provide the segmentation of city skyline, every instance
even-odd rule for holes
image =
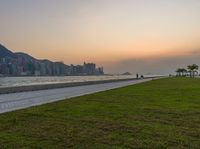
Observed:
[[[52,62],[51,60],[45,59],[37,59],[26,53],[20,52],[13,52],[8,49],[4,46],[0,44],[0,76],[74,76],[95,75],[104,75],[103,67],[96,67],[96,63],[88,63],[84,62],[83,65],[79,64],[78,65],[70,64],[66,64],[62,62],[58,61],[59,62]]]
[[[200,43],[199,45],[200,33],[198,27],[200,24],[200,2],[197,0],[170,0],[166,1],[152,0],[147,1],[143,0],[100,0],[60,0],[56,1],[50,0],[20,0],[16,1],[8,0],[0,0],[0,17],[2,21],[0,28],[1,36],[0,43],[7,46],[10,49],[16,52],[20,51],[27,53],[39,59],[47,58],[53,61],[62,61],[67,64],[78,64],[84,61],[91,61],[105,67],[105,72],[112,73],[122,73],[128,71],[135,73],[155,73],[160,74],[171,73],[175,68],[183,66],[189,63],[195,63],[199,64],[200,54]]]

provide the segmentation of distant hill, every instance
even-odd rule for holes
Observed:
[[[36,61],[38,60],[33,57],[25,53],[20,52],[16,52],[18,53],[14,53],[18,56],[16,57],[20,57],[28,61],[32,60],[30,61]]]
[[[0,43],[0,58],[7,57],[16,58],[17,56],[12,52],[6,48],[2,45]]]
[[[121,75],[133,75],[129,72],[126,72]]]

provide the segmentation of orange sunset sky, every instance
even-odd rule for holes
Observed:
[[[15,52],[19,51],[27,53],[39,59],[47,58],[54,61],[62,61],[68,64],[80,64],[85,61],[90,62],[94,62],[100,66],[104,66],[107,73],[119,73],[127,71],[131,72],[164,74],[173,72],[176,67],[181,67],[191,63],[195,63],[200,64],[200,0],[0,0],[0,17],[1,21],[0,26],[0,43]]]

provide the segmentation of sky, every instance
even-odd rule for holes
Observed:
[[[104,66],[106,73],[122,73],[128,71],[134,73],[144,73],[165,74],[172,73],[178,67],[183,67],[193,63],[200,64],[200,0],[0,0],[0,43],[15,52],[25,52],[39,59],[49,59],[53,61],[62,61],[67,64],[82,64],[84,61],[89,62],[93,62],[100,66]]]

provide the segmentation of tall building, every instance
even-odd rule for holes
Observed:
[[[83,70],[84,74],[89,75],[95,75],[96,69],[96,64],[92,63],[85,63],[84,61]]]

